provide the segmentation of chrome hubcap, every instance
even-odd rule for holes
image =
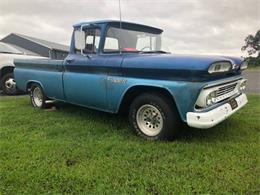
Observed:
[[[36,87],[33,91],[32,95],[33,97],[33,101],[37,107],[41,107],[42,105],[43,99],[43,95],[40,88],[38,87]]]
[[[14,79],[12,78],[8,78],[5,82],[5,86],[7,89],[12,90],[16,89],[16,84]]]
[[[149,104],[145,104],[139,108],[136,115],[137,121],[138,126],[141,131],[145,134],[149,136],[155,136],[159,134],[163,127],[163,119],[160,111],[154,106]]]

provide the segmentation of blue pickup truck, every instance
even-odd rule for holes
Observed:
[[[130,123],[137,134],[146,139],[152,140],[165,139],[171,140],[175,138],[181,122],[185,122],[191,127],[203,129],[213,127],[237,111],[247,103],[247,98],[244,92],[247,81],[241,77],[241,72],[247,68],[247,63],[242,58],[223,56],[183,55],[171,54],[163,50],[162,34],[163,30],[149,26],[127,22],[113,21],[103,21],[83,22],[74,25],[71,42],[70,53],[65,60],[50,60],[46,59],[36,60],[15,60],[15,80],[19,89],[29,92],[32,105],[37,108],[45,108],[47,100],[57,100],[111,113],[119,113],[128,112]]]

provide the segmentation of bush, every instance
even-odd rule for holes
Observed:
[[[260,67],[260,56],[256,57],[247,57],[246,60],[248,60],[249,67],[250,65],[251,67],[254,66],[256,66]]]

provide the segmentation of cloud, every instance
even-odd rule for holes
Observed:
[[[249,34],[254,34],[260,26],[260,18],[259,14],[260,0],[228,0],[230,1],[222,0],[215,1],[203,0],[163,0],[159,1],[143,0],[121,0],[122,14],[123,20],[131,21],[159,27],[164,29],[165,42],[170,49],[175,53],[212,53],[238,55],[242,55],[240,49],[243,44],[245,37]],[[76,0],[78,1],[64,0],[57,1],[49,0],[9,0],[7,1],[0,1],[0,36],[2,37],[12,32],[15,32],[65,44],[69,44],[73,24],[79,21],[88,21],[102,19],[119,19],[118,4],[118,0]]]

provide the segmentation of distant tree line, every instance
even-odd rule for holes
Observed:
[[[249,57],[246,58],[248,61],[249,66],[260,66],[260,30],[258,30],[255,35],[249,34],[245,39],[245,45],[240,49],[243,51],[247,51]]]

